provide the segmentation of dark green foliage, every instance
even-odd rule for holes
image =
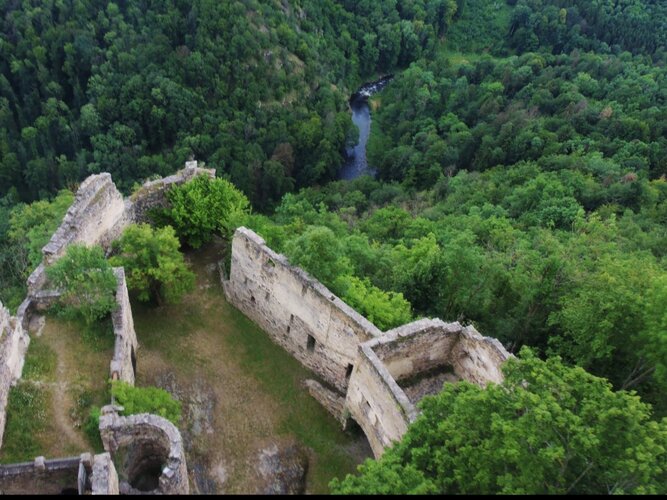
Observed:
[[[122,381],[112,381],[111,393],[118,405],[123,406],[123,415],[129,415],[143,413],[148,413],[164,417],[177,426],[181,418],[181,404],[178,400],[174,399],[170,393],[162,389],[155,387],[135,387]]]
[[[91,247],[75,244],[67,246],[67,251],[59,260],[47,268],[47,276],[54,289],[62,291],[56,306],[59,314],[69,319],[82,319],[89,328],[95,321],[102,319],[116,308],[115,293],[117,286],[117,282],[112,270],[111,266],[105,258],[101,247],[97,246]]]
[[[172,187],[166,194],[170,202],[170,207],[164,210],[164,218],[176,229],[176,234],[190,246],[197,249],[204,243],[209,242],[215,233],[229,240],[235,229],[241,225],[249,210],[248,198],[227,180],[218,178],[212,179],[204,175],[200,175],[193,180],[179,186]]]
[[[93,173],[110,172],[121,189],[127,192],[133,183],[155,174],[167,175],[177,169],[191,154],[208,162],[233,181],[260,209],[271,208],[283,194],[296,187],[333,180],[344,159],[345,140],[352,125],[345,102],[364,76],[406,65],[433,50],[437,36],[445,33],[458,4],[453,0],[440,0],[424,2],[303,0],[293,4],[253,0],[214,2],[202,0],[157,2],[92,0],[84,2],[47,0],[39,2],[1,2],[0,12],[0,197],[14,187],[22,200],[40,199]]]
[[[467,382],[446,385],[440,394],[424,398],[420,404],[423,413],[410,427],[400,443],[387,450],[379,461],[367,460],[356,477],[348,475],[344,481],[335,480],[330,484],[334,493],[359,494],[417,493],[464,494],[617,494],[627,493],[652,494],[663,492],[667,460],[667,420],[651,421],[651,409],[636,396],[625,392],[614,392],[605,380],[592,376],[580,368],[568,368],[556,357],[543,362],[525,348],[518,359],[511,359],[504,366],[505,380],[502,385],[490,384],[484,389]]]
[[[171,302],[178,302],[183,295],[194,288],[195,278],[194,274],[189,270],[179,249],[180,244],[176,237],[174,229],[170,226],[154,229],[148,224],[130,225],[126,228],[120,239],[115,241],[113,245],[116,253],[110,260],[111,265],[124,267],[129,290],[137,292],[138,299],[145,302],[152,299],[160,303],[164,301]]]

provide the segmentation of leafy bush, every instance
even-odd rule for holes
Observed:
[[[178,400],[174,399],[170,393],[162,389],[155,387],[135,387],[122,381],[113,381],[111,391],[112,395],[115,399],[116,403],[120,405],[124,408],[123,414],[127,415],[145,413],[150,413],[164,417],[177,426],[181,418],[181,404]]]
[[[128,226],[120,239],[114,242],[114,249],[120,253],[109,260],[114,266],[124,266],[128,285],[131,290],[137,291],[139,300],[146,301],[154,298],[159,304],[164,300],[171,303],[179,301],[183,294],[193,289],[196,276],[187,268],[183,255],[179,250],[179,242],[172,227],[168,226],[158,229],[153,229],[149,224],[142,224]]]
[[[178,236],[183,239],[193,248],[197,248],[210,240],[215,233],[229,239],[237,227],[243,224],[244,217],[249,212],[249,202],[245,195],[228,181],[220,178],[212,179],[204,175],[199,175],[194,179],[184,184],[172,187],[167,193],[167,197],[171,203],[170,207],[164,210],[163,215],[175,229]]]
[[[69,319],[83,319],[87,325],[105,317],[117,306],[115,299],[115,293],[117,282],[110,265],[105,258],[101,247],[97,246],[89,248],[84,245],[69,245],[65,255],[46,270],[48,278],[52,283],[53,287],[62,291],[56,306],[58,313]]]

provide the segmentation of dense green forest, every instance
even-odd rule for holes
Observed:
[[[561,359],[547,368],[525,353],[526,364],[556,384],[569,380],[582,389],[572,398],[586,402],[592,387],[606,398],[591,404],[598,415],[613,407],[636,417],[634,424],[667,416],[667,3],[660,0],[0,1],[0,299],[14,308],[23,297],[23,283],[70,202],[75,186],[90,173],[109,171],[120,188],[128,194],[138,181],[173,172],[191,155],[215,168],[249,198],[253,212],[244,222],[384,330],[425,315],[474,325],[482,333],[500,340],[513,354],[534,352],[541,359]],[[367,466],[361,480],[335,485],[339,492],[382,492],[381,485],[396,485],[396,492],[541,492],[534,484],[489,484],[487,489],[461,490],[443,476],[431,477],[438,466],[450,470],[461,465],[420,461],[419,451],[434,444],[425,423],[383,462]],[[367,154],[378,176],[336,181],[347,148],[358,133],[350,120],[347,99],[362,83],[392,72],[396,78],[370,101],[374,119]],[[576,474],[593,465],[572,466],[574,485],[586,492],[665,492],[665,427],[635,433],[653,466],[625,461],[644,475],[580,483]],[[426,423],[455,397],[455,389],[425,404]],[[567,486],[544,478],[545,492],[568,492]],[[492,410],[498,394],[467,394],[470,398],[487,398]],[[594,440],[611,439],[614,429],[602,427]],[[616,455],[599,459],[622,470]]]

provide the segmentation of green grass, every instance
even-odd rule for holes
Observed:
[[[55,373],[57,360],[57,356],[54,350],[44,341],[43,337],[32,336],[26,356],[22,376],[23,380],[38,380],[51,382],[55,381]]]
[[[47,390],[30,382],[21,382],[16,386],[10,389],[7,414],[7,418],[0,457],[0,463],[10,463],[31,461],[42,452],[42,447],[39,436],[45,431],[49,417],[49,409],[48,394]]]
[[[313,449],[319,458],[310,478],[312,492],[328,492],[328,482],[334,477],[341,477],[356,471],[356,465],[341,448],[352,439],[341,430],[341,426],[301,385],[302,380],[316,377],[287,352],[272,342],[268,335],[232,306],[226,305],[225,317],[231,325],[232,334],[226,336],[226,340],[238,356],[237,360],[248,374],[256,378],[263,389],[273,398],[283,403],[287,414],[280,424],[279,431],[284,434],[294,436],[304,445]]]

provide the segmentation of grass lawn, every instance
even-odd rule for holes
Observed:
[[[50,458],[74,456],[87,451],[102,451],[87,439],[81,428],[92,405],[108,404],[109,398],[107,384],[109,365],[112,356],[113,336],[110,321],[101,323],[95,331],[84,333],[83,327],[77,323],[62,320],[54,316],[47,316],[45,325],[39,336],[32,332],[21,379],[17,385],[10,390],[6,425],[0,457],[2,463],[29,461],[40,455]]]

